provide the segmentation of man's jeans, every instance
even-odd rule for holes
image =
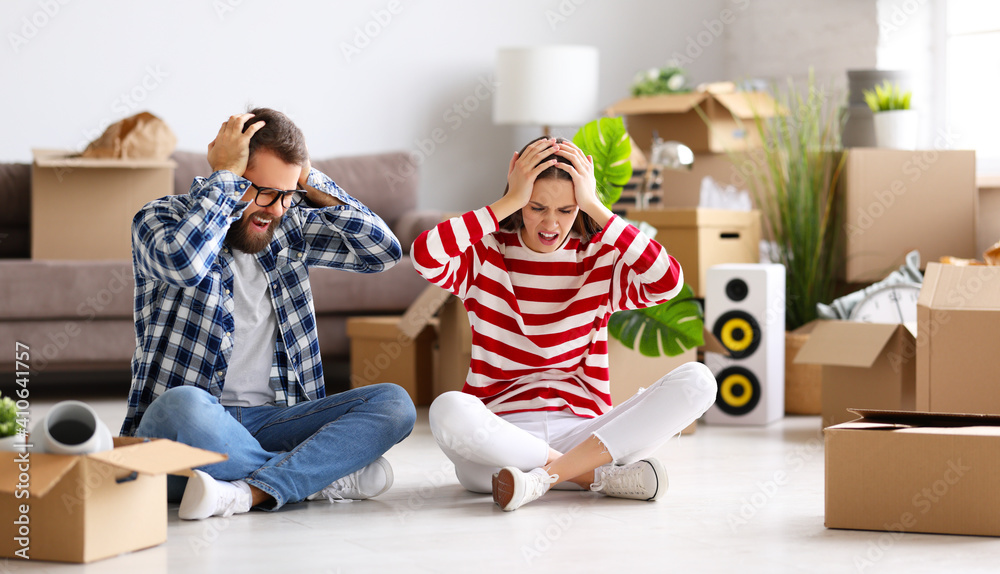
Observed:
[[[150,404],[143,416],[137,430],[137,436],[169,439],[200,448],[227,454],[229,460],[199,468],[218,480],[232,481],[241,479],[272,496],[276,502],[274,510],[286,503],[298,502],[321,490],[333,482],[370,464],[411,432],[415,421],[415,408],[405,390],[394,384],[378,384],[353,389],[317,400],[303,402],[292,406],[224,407],[207,391],[191,386],[176,387],[168,390]],[[175,480],[169,487],[175,497],[178,484]]]

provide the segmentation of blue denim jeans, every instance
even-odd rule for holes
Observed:
[[[170,439],[199,448],[227,454],[229,460],[199,468],[218,480],[242,480],[274,497],[273,509],[302,500],[340,478],[371,464],[394,445],[409,435],[415,422],[415,409],[406,391],[397,385],[384,383],[353,389],[317,400],[303,402],[293,406],[225,407],[207,391],[191,386],[176,387],[168,390],[150,404],[143,416],[137,430],[137,436]],[[169,488],[176,497],[178,484],[174,479]]]

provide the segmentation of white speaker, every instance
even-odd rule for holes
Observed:
[[[729,357],[715,353],[705,352],[705,363],[716,377],[718,388],[716,403],[704,414],[707,423],[741,425],[766,425],[784,416],[785,289],[786,271],[782,264],[723,264],[709,268],[706,275],[705,306],[705,324],[730,353]]]

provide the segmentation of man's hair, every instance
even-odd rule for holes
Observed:
[[[301,131],[284,113],[268,108],[254,108],[247,112],[255,115],[248,120],[244,127],[244,131],[251,125],[263,120],[266,124],[254,134],[249,143],[249,158],[248,163],[252,163],[256,151],[262,149],[269,150],[285,163],[293,165],[303,165],[308,158],[308,153],[304,137]]]

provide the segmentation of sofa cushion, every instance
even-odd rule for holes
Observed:
[[[0,320],[11,320],[51,318],[85,320],[95,318],[123,318],[132,319],[133,311],[134,284],[131,261],[125,260],[93,261],[56,261],[0,260]]]
[[[413,268],[409,257],[404,257],[395,267],[381,273],[369,274],[360,274],[325,268],[310,268],[310,283],[317,315],[334,313],[339,314],[389,314],[402,313],[428,284]]]
[[[182,195],[187,194],[195,177],[207,177],[211,175],[212,171],[205,153],[199,152],[176,151],[171,155],[171,159],[175,161],[177,165],[174,174],[174,195]]]
[[[393,228],[401,216],[417,206],[418,190],[418,170],[413,165],[408,154],[403,152],[392,152],[382,154],[345,157],[313,161],[313,166],[330,177],[349,194],[361,201]]]
[[[313,166],[330,177],[347,192],[361,201],[391,226],[406,212],[415,208],[417,204],[418,172],[405,152],[391,152],[387,153],[311,160]],[[204,153],[179,151],[170,156],[176,162],[174,194],[187,194],[195,176],[211,176],[211,169]]]

